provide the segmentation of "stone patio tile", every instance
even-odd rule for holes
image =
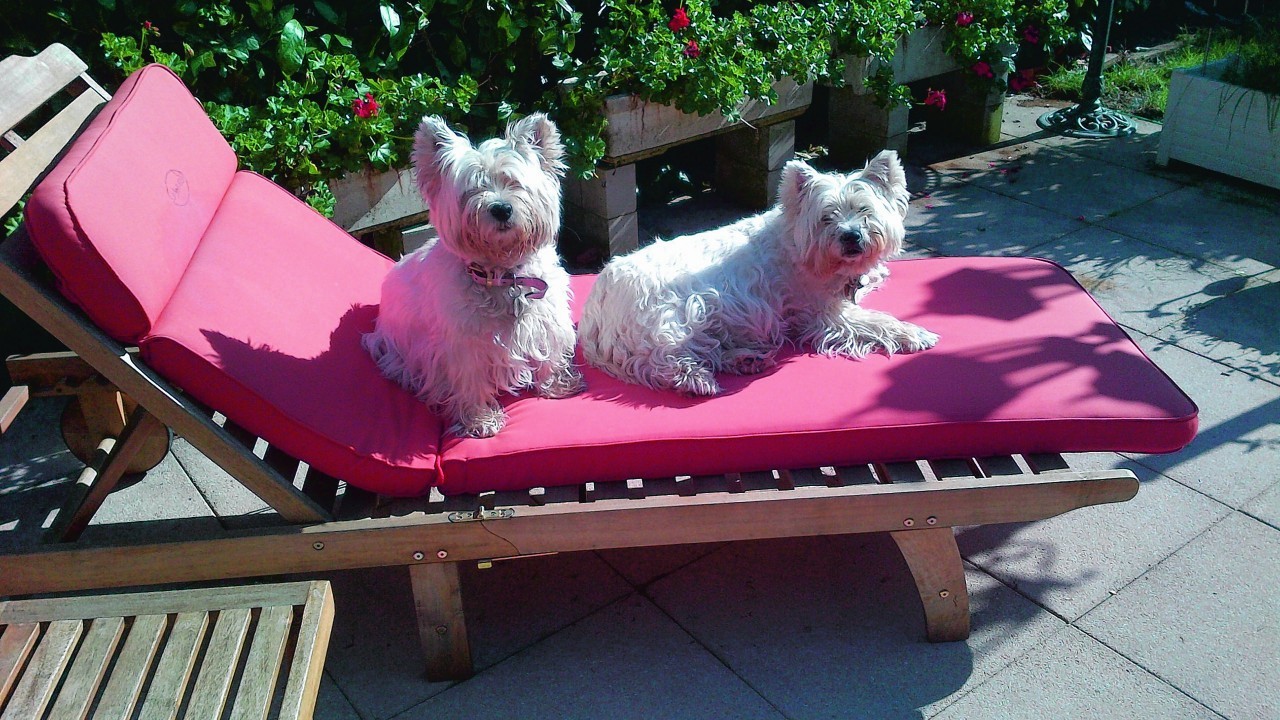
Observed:
[[[60,436],[58,423],[65,401],[52,398],[31,399],[0,439],[0,552],[39,544],[45,526],[65,498],[66,484],[73,480],[85,466],[68,451]]]
[[[1127,502],[1085,507],[1056,517],[1032,523],[990,525],[958,529],[957,540],[964,557],[996,578],[1071,622],[1098,605],[1229,513],[1231,509],[1112,452],[1070,456],[1073,469],[1081,470],[1129,469],[1138,477],[1141,484],[1137,497]],[[1153,532],[1153,524],[1158,523],[1161,530]]]
[[[1150,333],[1179,320],[1185,313],[1222,295],[1238,290],[1246,284],[1246,280],[1221,267],[1095,226],[1091,226],[1035,249],[1035,254],[1055,261],[1067,268],[1117,322]]]
[[[701,543],[693,544],[612,549],[597,551],[598,555],[634,587],[638,589],[687,565],[722,547],[724,543]]]
[[[649,591],[653,601],[789,718],[919,718],[967,687],[976,686],[1064,623],[980,571],[968,568],[973,633],[966,642],[928,644],[918,594],[897,548],[885,533],[733,543],[652,584]]]
[[[1001,150],[987,161],[988,167],[973,175],[969,181],[988,189],[1067,216],[1095,222],[1179,189],[1181,185],[1172,181],[1133,171],[1124,167],[1098,161],[1063,148],[1051,147],[1036,143],[1022,143]]]
[[[959,183],[930,192],[917,194],[911,203],[906,221],[907,237],[913,244],[953,256],[982,255],[1017,255],[1034,254],[1032,248],[1058,239],[1085,226],[1080,221],[1024,203],[975,185]]]
[[[696,719],[707,718],[780,719],[784,716],[663,613],[639,595],[631,595],[472,678],[399,715],[396,720],[455,718],[517,719],[632,718]]]
[[[1180,346],[1280,385],[1280,300],[1280,270],[1249,279],[1243,288],[1201,306],[1177,321],[1157,331],[1158,336],[1171,340]]]
[[[1280,664],[1280,597],[1275,590],[1280,581],[1280,531],[1236,512],[1076,623],[1083,630],[1206,706],[1229,718],[1272,718],[1280,716],[1280,695],[1275,692]]]
[[[127,540],[179,540],[195,534],[218,532],[221,526],[187,474],[170,453],[159,464],[144,475],[127,475],[105,500],[84,532],[83,538],[87,543]]]
[[[313,716],[317,720],[363,720],[326,671],[320,684]]]
[[[1189,446],[1175,453],[1163,455],[1125,454],[1142,464],[1237,509],[1253,498],[1280,483],[1275,471],[1280,463],[1280,387],[1185,350],[1167,341],[1135,332],[1134,339],[1157,365],[1164,370],[1200,407],[1198,434]]]
[[[413,599],[406,567],[396,567],[332,573],[337,614],[326,668],[361,714],[388,718],[449,687],[448,683],[429,683],[423,677],[423,660],[420,651]],[[474,665],[479,671],[555,633],[631,592],[631,588],[593,553],[567,553],[561,555],[497,563],[491,569],[479,571],[471,563],[461,566],[463,593]]]
[[[1158,718],[1167,720],[1220,717],[1212,711],[1187,697],[1138,666],[1073,627],[1066,627],[936,716],[936,720],[965,720],[1023,718]]]
[[[1259,191],[1247,192],[1239,188],[1223,184],[1207,184],[1182,188],[1133,206],[1102,221],[1106,227],[1190,255],[1212,261],[1247,277],[1280,268],[1280,194],[1270,197]]]
[[[1278,483],[1269,490],[1261,494],[1244,506],[1243,511],[1253,517],[1275,528],[1280,530],[1280,483]]]
[[[284,524],[277,512],[183,438],[175,438],[170,452],[187,472],[203,496],[226,527],[239,529]]]

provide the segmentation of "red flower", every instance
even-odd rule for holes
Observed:
[[[934,107],[941,111],[945,109],[947,101],[945,90],[936,90],[929,88],[926,97],[924,101],[924,105]]]
[[[1017,73],[1010,75],[1008,82],[1010,89],[1016,92],[1020,92],[1037,85],[1035,78],[1035,73],[1033,69],[1025,69]]]
[[[158,36],[160,35],[160,31],[149,21],[145,21],[142,25],[143,32],[147,35]]]
[[[989,79],[994,77],[993,71],[989,63],[985,61],[980,61],[971,66],[970,70],[980,77]]]
[[[688,17],[684,7],[678,7],[674,12],[671,20],[669,21],[668,26],[673,33],[678,32],[692,24]]]
[[[687,57],[692,58],[697,58],[701,55],[701,51],[696,41],[690,39],[687,43],[682,53]]]
[[[1041,39],[1039,29],[1033,25],[1028,25],[1023,32],[1023,37],[1025,41],[1031,44],[1039,44]]]
[[[973,13],[968,11],[959,11],[956,16],[955,23],[957,27],[965,27],[973,23],[974,19]]]
[[[366,93],[364,97],[356,99],[353,103],[353,110],[356,116],[365,119],[377,116],[381,106],[376,102],[372,93]]]

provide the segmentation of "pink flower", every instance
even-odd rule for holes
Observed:
[[[970,70],[980,77],[989,79],[994,77],[994,73],[989,63],[985,61],[980,61],[971,66]]]
[[[965,27],[973,23],[974,19],[973,13],[968,11],[961,11],[957,13],[955,20],[956,27]]]
[[[701,55],[701,51],[696,41],[690,39],[687,43],[682,53],[687,57],[692,58],[697,58]]]
[[[1020,92],[1037,85],[1035,78],[1035,73],[1033,69],[1025,69],[1017,73],[1011,74],[1009,77],[1008,84],[1011,90],[1015,92]]]
[[[356,116],[360,118],[366,119],[377,116],[381,106],[376,102],[372,93],[366,93],[364,97],[356,99],[353,103],[353,110]]]
[[[1040,44],[1040,31],[1035,25],[1028,25],[1023,31],[1023,37],[1025,41],[1031,44]]]
[[[945,110],[947,100],[945,90],[936,90],[929,88],[923,105],[935,107],[939,110]]]
[[[674,12],[672,18],[668,24],[669,29],[674,33],[679,31],[691,25],[691,22],[688,17],[684,7],[678,7]]]

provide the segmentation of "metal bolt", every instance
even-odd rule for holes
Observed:
[[[412,553],[413,560],[420,561],[425,558],[425,554],[420,551],[416,551]]]
[[[441,549],[436,554],[439,559],[444,559],[448,557],[448,551]]]
[[[324,543],[318,541],[313,543],[313,549],[318,551],[324,549]]]
[[[939,597],[944,599],[949,598],[950,594],[949,590],[943,590],[939,591]]]
[[[936,517],[931,516],[927,518],[926,523],[929,525],[936,525],[938,521]]]
[[[447,634],[448,628],[444,625],[438,625],[435,629],[438,635],[443,636]]]
[[[906,527],[913,527],[915,523],[914,518],[908,518],[903,521],[903,525]]]

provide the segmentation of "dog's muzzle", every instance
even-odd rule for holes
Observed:
[[[839,238],[842,255],[852,257],[862,254],[864,252],[863,241],[864,236],[862,231],[858,229],[850,229],[841,231]]]

